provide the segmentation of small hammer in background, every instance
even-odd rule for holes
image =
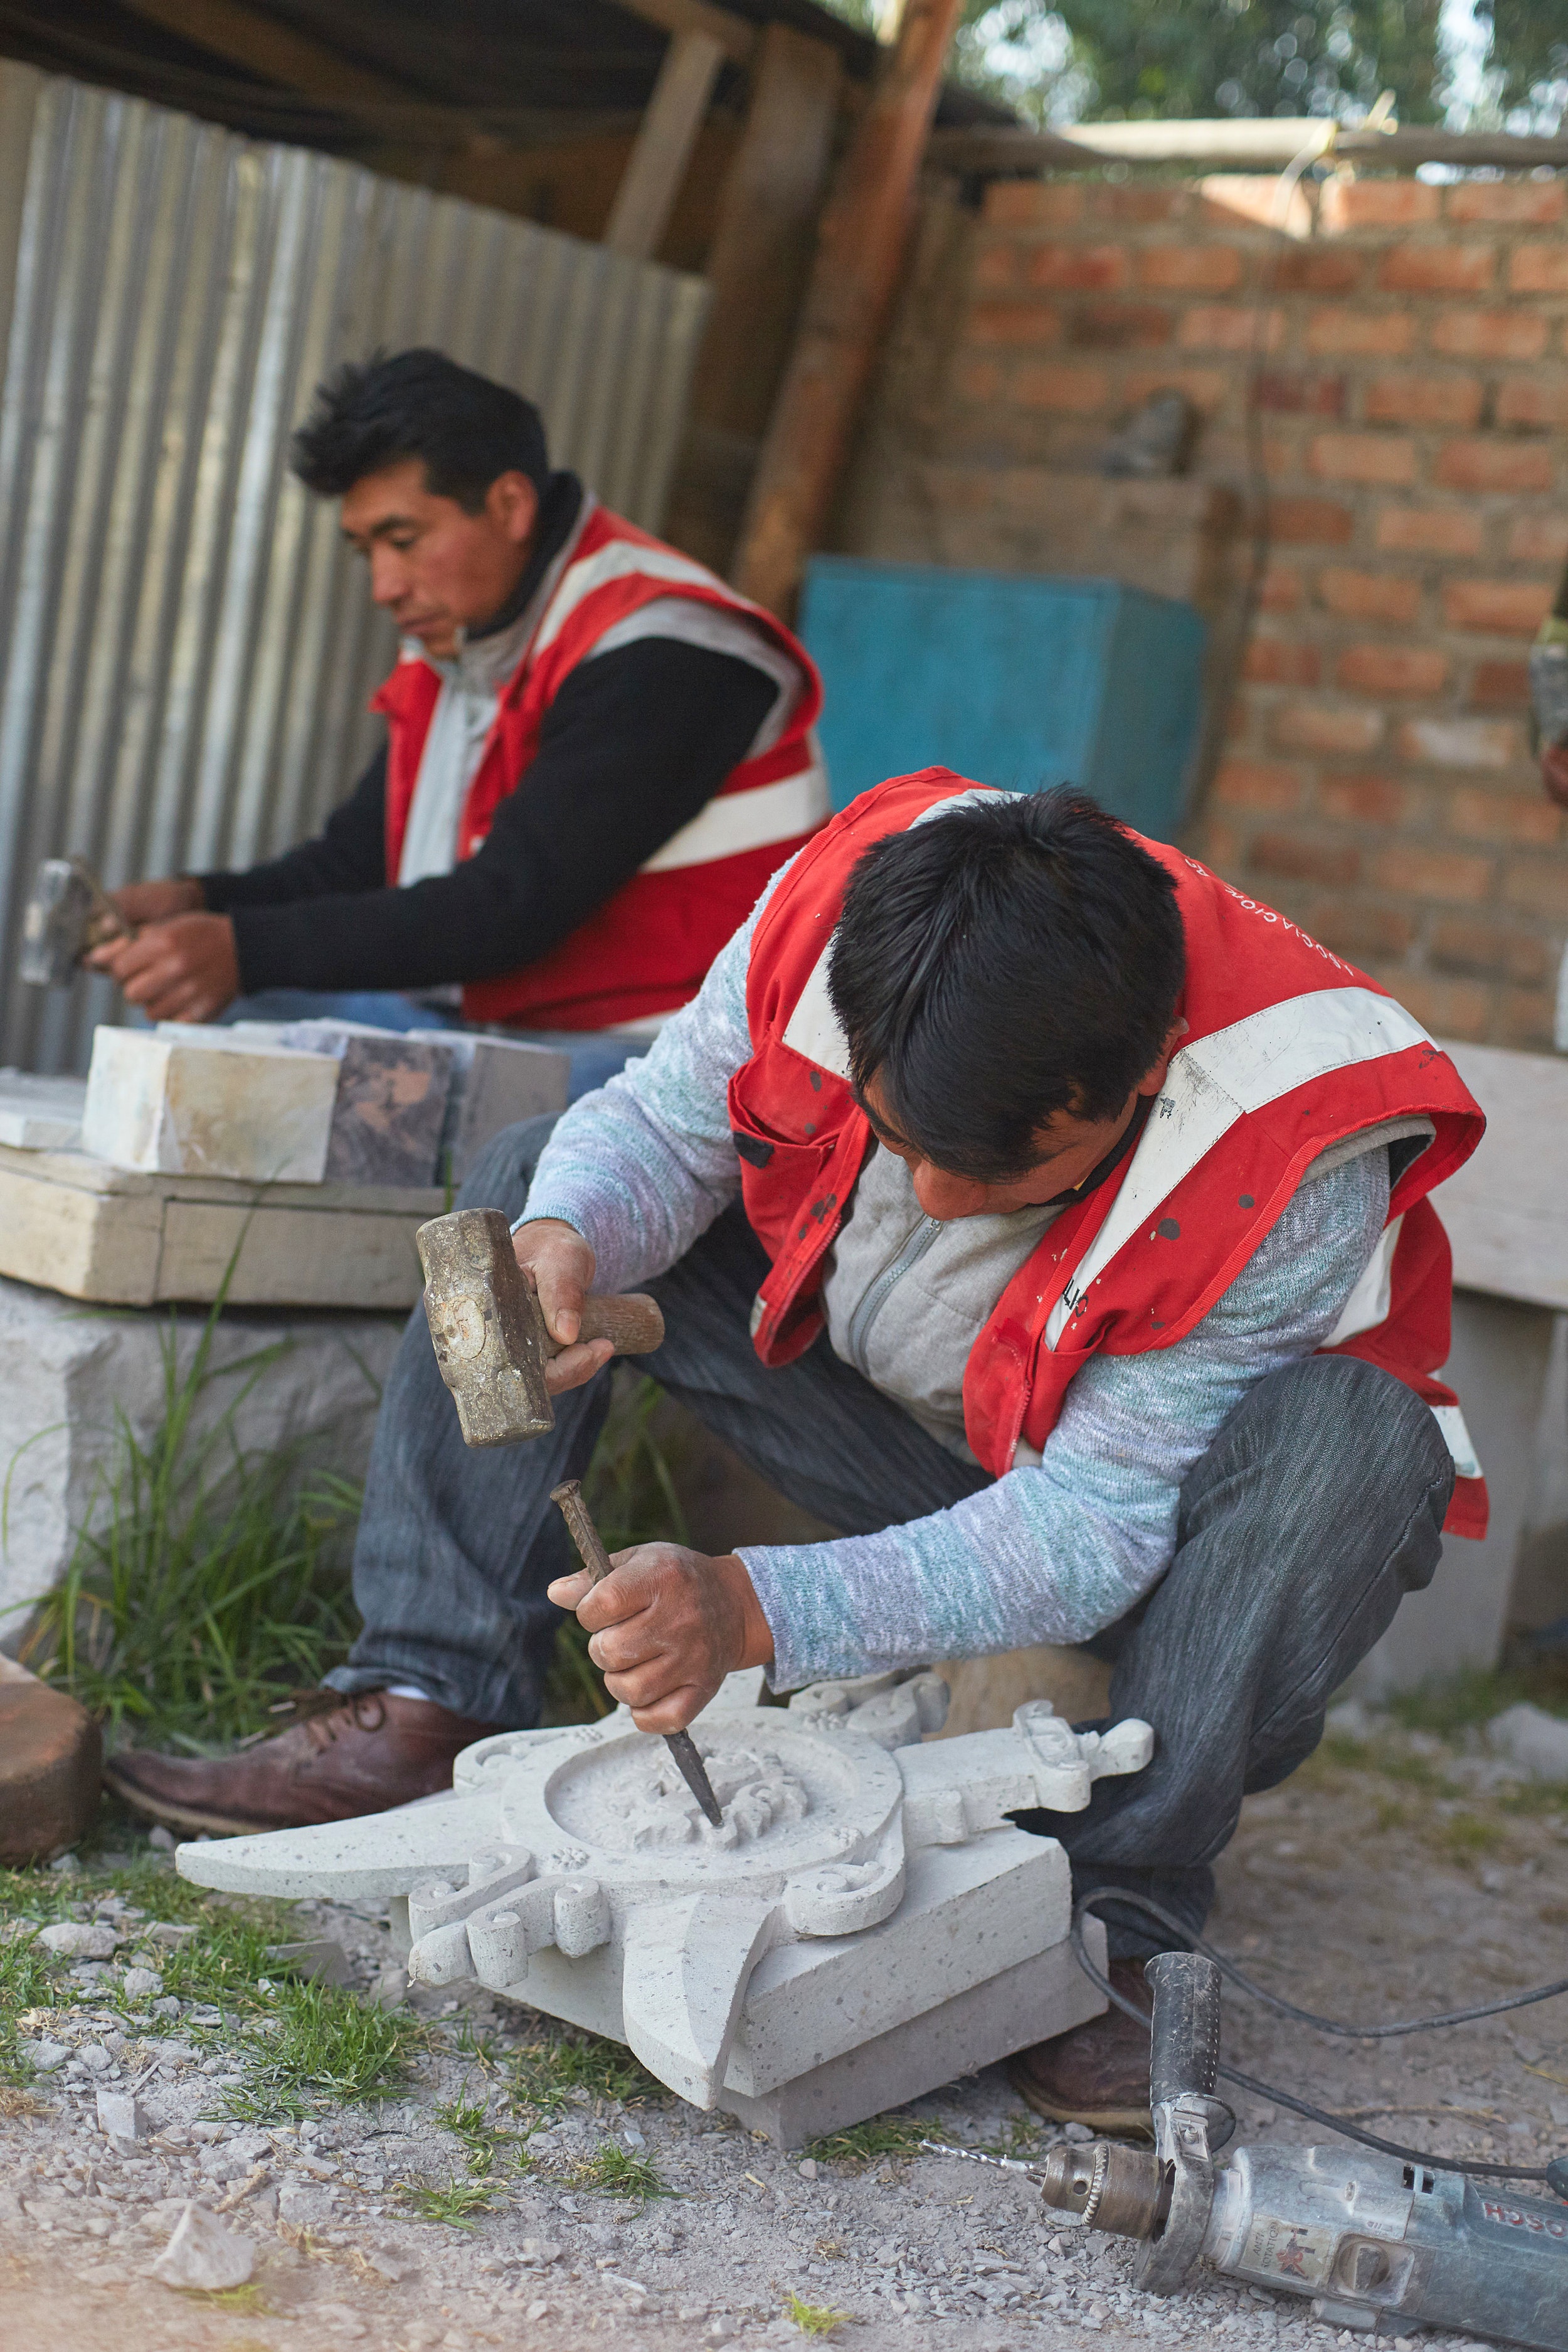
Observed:
[[[532,1278],[517,1263],[509,1223],[498,1210],[459,1210],[422,1224],[414,1236],[426,1279],[425,1310],[440,1372],[455,1399],[464,1441],[473,1447],[506,1444],[544,1434],[554,1427],[554,1408],[545,1382],[544,1362],[562,1347],[549,1332]],[[588,1298],[580,1323],[582,1341],[609,1338],[618,1353],[643,1354],[659,1347],[665,1332],[658,1303],[643,1293]],[[611,1571],[611,1564],[574,1480],[551,1492],[594,1583]],[[711,1823],[720,1825],[723,1816],[699,1753],[688,1732],[665,1735],[675,1762]]]
[[[120,915],[95,876],[78,857],[42,860],[23,917],[23,941],[18,967],[20,980],[31,985],[59,987],[72,982],[85,952],[114,938],[135,938],[137,929]]]

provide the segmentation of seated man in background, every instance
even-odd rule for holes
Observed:
[[[141,933],[91,958],[150,1018],[186,1021],[333,1013],[393,1028],[492,1023],[573,1049],[573,1095],[603,1079],[695,989],[769,877],[827,815],[826,787],[811,733],[821,693],[810,656],[781,625],[698,564],[601,507],[572,473],[549,469],[541,419],[530,403],[432,351],[416,350],[339,369],[293,441],[293,471],[316,496],[340,499],[343,534],[369,565],[371,597],[399,626],[401,659],[373,701],[387,720],[388,740],[319,836],[259,866],[130,885],[113,896]]]

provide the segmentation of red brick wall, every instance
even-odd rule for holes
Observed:
[[[1212,785],[1191,837],[1199,854],[1380,976],[1443,1033],[1521,1046],[1550,1045],[1553,980],[1568,919],[1568,821],[1547,803],[1525,742],[1525,656],[1568,549],[1568,184],[1511,177],[1438,188],[1410,180],[1334,181],[1296,205],[1289,237],[1269,230],[1274,183],[1235,179],[1192,184],[994,183],[978,220],[948,239],[919,316],[906,309],[899,346],[922,457],[940,467],[1084,469],[1118,415],[1154,389],[1179,384],[1205,415],[1197,473],[1246,488],[1248,387],[1256,347],[1259,440],[1270,487],[1270,548],[1259,611]]]

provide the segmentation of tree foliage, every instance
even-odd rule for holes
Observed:
[[[1492,27],[1492,47],[1488,67],[1491,100],[1503,117],[1529,103],[1532,90],[1568,81],[1568,6],[1563,0],[1476,0],[1476,16]],[[1562,113],[1561,101],[1553,110]]]
[[[1383,89],[1393,89],[1402,121],[1432,121],[1439,114],[1438,0],[1058,0],[1058,11],[1072,36],[1075,59],[1092,77],[1095,90],[1088,112],[1093,119],[1364,113]]]

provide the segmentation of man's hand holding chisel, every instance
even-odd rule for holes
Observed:
[[[612,1573],[595,1583],[586,1570],[554,1581],[548,1595],[558,1607],[573,1610],[591,1637],[588,1648],[612,1697],[631,1708],[639,1730],[667,1735],[685,1728],[716,1692],[728,1672],[772,1662],[774,1641],[744,1564],[736,1555],[707,1556],[678,1545],[660,1541],[611,1554]],[[539,1219],[519,1228],[515,1238],[519,1261],[534,1277],[546,1322],[564,1349],[547,1369],[550,1389],[555,1394],[591,1380],[610,1358],[605,1343],[580,1344],[576,1339],[594,1276],[594,1252],[575,1228]]]

